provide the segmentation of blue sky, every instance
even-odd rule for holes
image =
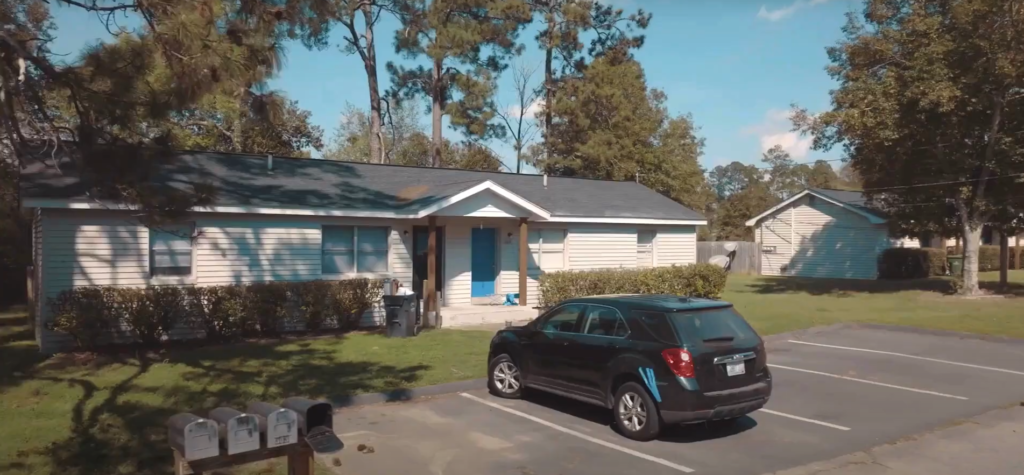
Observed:
[[[829,107],[828,91],[835,85],[823,70],[827,63],[825,48],[839,40],[845,12],[861,9],[856,0],[605,0],[631,11],[641,7],[653,14],[645,45],[636,55],[646,71],[649,86],[666,91],[671,114],[691,113],[707,143],[701,163],[708,169],[734,161],[757,163],[762,151],[778,143],[784,146],[798,162],[823,158],[840,158],[838,149],[824,154],[809,150],[810,139],[790,132],[785,110],[794,102],[815,112]],[[347,102],[365,108],[368,101],[365,75],[359,57],[344,55],[337,47],[343,40],[336,34],[324,51],[310,51],[297,43],[288,45],[284,71],[270,84],[312,112],[312,121],[331,135]],[[95,17],[66,7],[54,9],[58,28],[54,51],[74,54],[84,44],[109,36]],[[381,85],[386,88],[391,82],[382,66],[388,61],[403,61],[395,55],[391,42],[397,22],[386,18],[377,30]],[[535,33],[531,29],[520,36],[528,48],[517,61],[539,67],[543,58],[532,39]],[[507,76],[499,82],[499,104],[511,104],[514,99]],[[511,165],[512,148],[505,144],[493,141],[489,145]],[[457,132],[446,128],[444,132],[448,138],[459,139]],[[424,115],[422,122],[426,128],[429,119]]]

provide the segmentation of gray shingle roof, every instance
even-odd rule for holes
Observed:
[[[863,193],[859,191],[851,191],[815,188],[809,189],[815,193],[843,203],[882,218],[887,217],[880,211],[872,207]]]
[[[189,189],[193,183],[211,183],[217,190],[216,205],[320,208],[349,210],[412,211],[417,210],[489,180],[558,216],[571,217],[601,217],[704,220],[703,216],[640,184],[575,178],[549,177],[546,189],[541,175],[521,175],[505,173],[383,165],[310,159],[273,157],[273,173],[268,173],[266,156],[204,152],[181,152],[178,156],[160,166],[154,176],[154,180],[179,189]],[[21,191],[23,198],[83,198],[90,185],[82,181],[69,162],[61,165],[61,172],[41,161],[31,161],[21,172]]]

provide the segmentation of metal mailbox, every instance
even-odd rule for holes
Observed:
[[[328,429],[333,429],[333,408],[330,403],[299,397],[292,397],[285,399],[282,403],[282,407],[295,411],[299,417],[300,432],[307,435],[313,429],[317,427],[325,427]]]
[[[251,402],[247,408],[247,412],[259,416],[261,434],[265,440],[265,447],[271,448],[298,443],[298,433],[299,419],[295,411],[265,402]]]
[[[219,456],[219,437],[218,424],[214,421],[202,418],[191,413],[178,413],[167,420],[169,444],[176,450],[188,461],[197,460]]]
[[[243,413],[232,408],[220,407],[210,411],[209,418],[218,423],[220,432],[220,440],[229,455],[261,449],[259,420],[256,415]]]

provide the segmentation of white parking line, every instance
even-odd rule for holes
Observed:
[[[491,407],[532,421],[556,430],[608,448],[659,464],[686,473],[690,473],[694,471],[693,469],[659,458],[649,455],[580,433],[576,431],[566,428],[531,415],[497,404],[467,393],[460,393],[461,396]]]
[[[906,387],[883,383],[833,374],[804,369],[790,367],[773,364],[769,364],[770,368],[775,368],[795,371],[831,377],[839,379],[864,383],[885,387],[904,390],[918,393],[927,394],[962,400],[968,400],[967,397],[958,396],[931,391]]]
[[[921,360],[973,368],[1013,374],[1024,376],[1024,372],[992,367],[964,363],[939,359],[918,356],[906,354],[884,351],[866,349],[832,345],[793,340],[788,340],[788,342],[806,345],[845,350],[856,351],[902,357]]]
[[[810,423],[845,431],[849,431],[851,428],[816,420],[801,417],[767,409],[762,408],[757,412],[762,412],[796,420]]]

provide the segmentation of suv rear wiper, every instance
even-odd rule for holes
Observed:
[[[703,342],[723,342],[732,341],[736,338],[733,336],[720,336],[716,337],[708,338],[703,339]]]

